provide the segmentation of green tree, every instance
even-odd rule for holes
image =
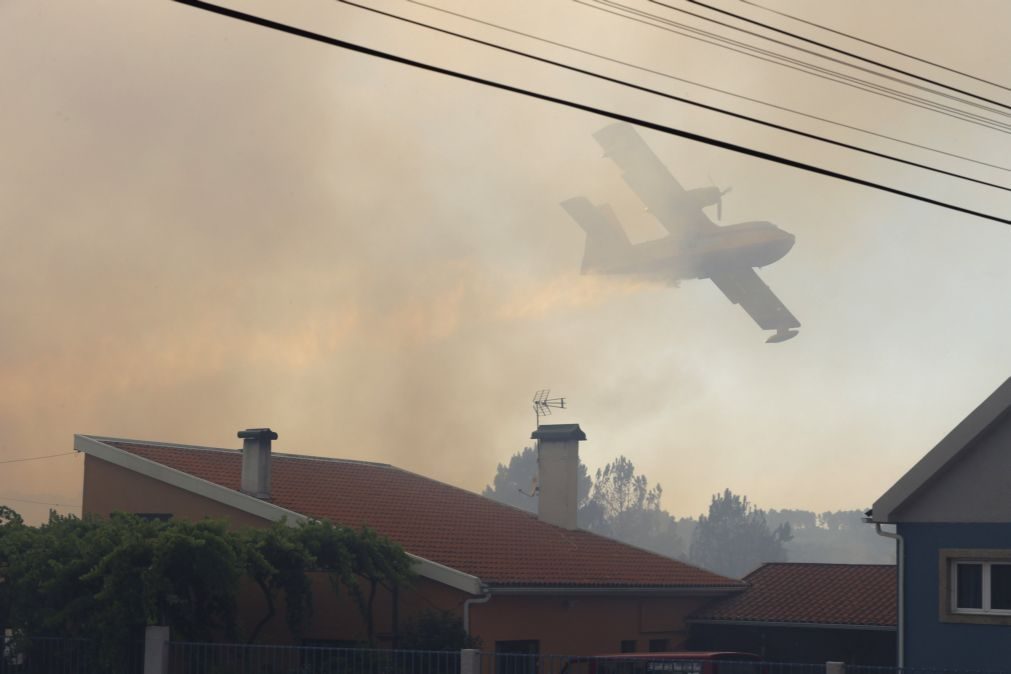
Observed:
[[[247,529],[241,533],[247,573],[260,590],[265,602],[265,612],[248,636],[248,643],[255,642],[261,631],[277,614],[277,599],[282,594],[284,599],[286,625],[296,637],[301,634],[312,608],[311,584],[308,575],[317,563],[304,539],[302,528],[295,528],[282,521],[264,529]]]
[[[789,524],[792,537],[784,546],[788,559],[796,562],[870,564],[895,564],[895,547],[892,541],[876,535],[873,527],[867,525],[863,520],[865,508],[820,513],[799,509],[765,510],[768,527],[773,531],[785,524]],[[690,518],[678,519],[678,532],[684,539],[692,540],[697,521]]]
[[[661,508],[662,488],[658,483],[651,487],[646,476],[637,472],[633,463],[623,455],[596,471],[591,500],[599,512],[596,524],[589,529],[607,536],[672,557],[683,557],[685,552],[682,540],[677,533],[676,522],[667,511]]]
[[[248,577],[261,589],[267,608],[253,628],[250,640],[256,639],[265,624],[276,615],[278,597],[284,595],[287,624],[298,635],[311,609],[310,571],[326,572],[338,596],[349,597],[360,611],[370,643],[374,638],[373,605],[381,587],[394,591],[412,581],[412,560],[399,545],[369,529],[357,531],[327,522],[314,522],[293,528],[281,523],[263,530],[234,531],[221,521],[146,521],[132,515],[114,514],[106,519],[56,515],[40,527],[27,527],[13,510],[0,506],[0,628],[11,628],[19,636],[87,637],[95,641],[105,666],[124,662],[130,647],[142,638],[145,625],[167,624],[176,638],[190,640],[235,639],[237,598],[241,578]]]
[[[142,638],[144,625],[166,623],[180,638],[208,638],[216,634],[230,634],[234,623],[236,594],[242,569],[234,536],[219,522],[148,522],[131,515],[116,514],[106,519],[54,515],[41,527],[24,527],[14,543],[18,553],[11,561],[7,578],[11,585],[10,619],[8,626],[23,636],[88,637],[95,640],[107,663],[126,656],[126,649]]]
[[[197,522],[174,520],[161,527],[152,543],[150,564],[142,574],[148,623],[170,625],[179,639],[207,641],[220,634],[230,639],[235,639],[236,606],[239,584],[245,569],[245,560],[239,536],[222,521],[208,520]]]
[[[631,461],[622,455],[596,472],[596,481],[592,480],[584,463],[579,464],[578,487],[579,504],[576,523],[582,528],[672,557],[682,558],[685,554],[684,541],[678,536],[676,522],[660,505],[662,490],[659,484],[651,487],[645,475],[637,474]],[[529,447],[512,456],[508,464],[499,464],[494,481],[483,490],[483,496],[536,513],[537,497],[529,497],[537,472],[537,451]]]
[[[354,602],[365,624],[367,640],[371,645],[374,641],[374,602],[380,587],[395,592],[413,580],[412,561],[403,548],[388,538],[368,528],[357,531],[337,526],[327,521],[319,522],[313,521],[300,527],[300,535],[305,545],[315,560],[315,568],[328,574],[332,588],[339,597],[346,593]]]
[[[11,584],[11,627],[22,634],[83,637],[89,628],[103,629],[102,616],[98,616],[99,601],[96,596],[101,588],[101,580],[93,578],[84,579],[118,543],[118,532],[98,532],[96,522],[51,513],[49,521],[40,527],[25,527],[12,543],[17,553],[9,558],[8,580]]]
[[[775,528],[785,523],[789,523],[795,535],[798,530],[813,530],[819,526],[819,518],[814,512],[798,509],[770,509],[766,511],[766,518],[770,528]]]
[[[411,650],[444,651],[456,651],[466,648],[480,648],[480,640],[467,634],[464,628],[462,618],[456,613],[444,610],[426,609],[414,619],[406,623],[400,632],[397,646],[402,649]]]
[[[145,622],[143,600],[139,582],[122,593],[109,589],[113,584],[124,585],[123,578],[112,573],[107,578],[96,569],[115,567],[105,560],[118,550],[121,561],[135,540],[145,535],[133,526],[134,521],[81,519],[51,513],[49,521],[40,527],[25,527],[14,537],[13,548],[17,553],[10,558],[7,579],[10,584],[10,607],[8,627],[21,642],[32,636],[49,636],[93,639],[97,645],[94,654],[103,668],[111,669],[125,662],[132,646],[141,638]]]
[[[6,633],[6,629],[9,623],[12,598],[12,585],[10,579],[10,571],[11,560],[18,554],[17,538],[23,534],[25,528],[22,517],[13,509],[0,505],[0,641]]]
[[[537,512],[538,502],[535,479],[538,475],[537,452],[534,448],[527,447],[513,455],[507,464],[498,464],[495,476],[491,484],[486,486],[481,494],[486,497],[531,512]],[[580,511],[579,516],[580,526],[583,526],[584,510],[589,502],[592,482],[585,464],[579,463],[577,493]]]
[[[763,511],[752,505],[746,497],[737,495],[726,489],[723,493],[714,495],[709,508],[709,515],[701,515],[695,529],[689,556],[691,562],[720,574],[740,578],[762,563],[786,560],[785,543],[793,538],[789,523],[785,523],[773,530],[769,528]]]
[[[347,539],[350,554],[352,575],[345,583],[365,623],[367,640],[370,646],[374,646],[374,605],[378,590],[384,588],[393,593],[413,579],[412,562],[402,548],[391,540],[366,527],[357,532],[353,532]]]

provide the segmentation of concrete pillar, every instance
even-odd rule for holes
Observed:
[[[461,663],[460,661],[460,674],[481,674],[481,654],[479,650],[473,649],[462,649],[460,652]]]
[[[845,674],[845,663],[836,661],[827,661],[825,665],[825,674]]]
[[[170,635],[169,626],[147,626],[145,633],[144,664],[143,674],[167,674],[169,670],[168,645]]]

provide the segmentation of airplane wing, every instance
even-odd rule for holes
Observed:
[[[767,341],[772,342],[784,341],[796,335],[795,328],[800,328],[800,323],[783,304],[751,267],[743,267],[711,275],[711,279],[730,301],[741,306],[763,330],[777,330],[776,334],[770,337]]]
[[[715,224],[706,216],[700,207],[689,198],[685,189],[678,183],[659,159],[650,149],[632,126],[620,123],[608,126],[592,134],[605,151],[605,155],[613,160],[623,172],[623,178],[649,210],[672,235],[679,239],[689,238],[699,232],[715,228]]]

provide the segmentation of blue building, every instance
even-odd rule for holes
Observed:
[[[881,524],[894,524],[898,551],[898,665],[907,667],[1004,670],[1011,668],[1011,382],[1010,378],[957,426],[872,505],[871,519],[881,531]]]

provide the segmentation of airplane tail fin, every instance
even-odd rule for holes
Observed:
[[[613,211],[607,204],[594,207],[586,197],[575,197],[560,204],[586,233],[586,241],[582,269],[583,273],[605,272],[608,267],[621,260],[631,248],[631,244]]]

